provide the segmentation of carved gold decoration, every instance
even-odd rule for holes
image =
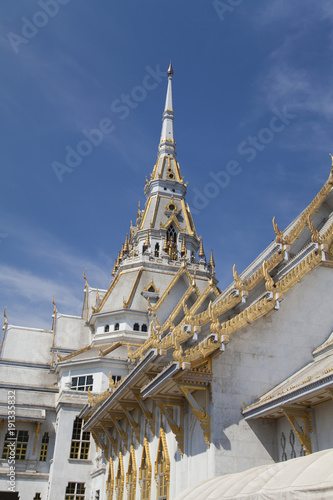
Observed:
[[[159,293],[160,289],[157,289],[157,288],[154,282],[153,277],[150,282],[147,286],[147,287],[144,288],[144,291],[148,292],[150,288],[153,288],[154,293]]]
[[[235,289],[242,290],[243,286],[243,283],[236,270],[236,266],[234,263],[233,268],[233,276],[235,284]]]
[[[128,436],[127,432],[123,430],[123,429],[120,425],[117,418],[116,418],[110,413],[109,412],[109,416],[113,424],[121,439],[125,450],[127,451],[128,443]]]
[[[272,222],[273,222],[274,233],[275,231],[276,237],[276,242],[280,244],[285,244],[285,241],[284,236],[282,232],[278,227],[276,223],[276,219],[274,215]]]
[[[128,236],[126,233],[126,236],[124,246],[124,254],[128,254],[129,252],[129,243]]]
[[[181,256],[185,256],[186,254],[185,235],[182,240],[181,255]]]
[[[150,227],[153,228],[154,228],[157,215],[158,211],[158,209],[160,201],[160,197],[158,194],[156,197],[154,212],[153,214],[153,218],[150,224]]]
[[[146,420],[148,421],[151,433],[154,437],[155,433],[155,417],[154,413],[150,412],[145,401],[141,399],[139,392],[140,391],[132,391],[134,396],[140,407],[144,415]]]
[[[196,387],[195,390],[203,390],[205,393],[205,407],[203,410],[196,400],[193,395],[193,387],[179,384],[178,386],[179,388],[190,405],[191,408],[203,431],[205,441],[207,446],[210,446],[210,416],[208,411],[209,397],[209,392],[208,388]]]
[[[130,488],[129,482],[134,483],[134,492],[136,487],[137,473],[136,463],[135,456],[135,451],[133,445],[131,445],[130,448],[130,454],[128,466],[126,482],[128,489],[128,498],[130,498],[129,491],[129,486]]]
[[[167,253],[168,251],[168,246],[167,233],[165,233],[164,245],[163,246],[163,251]]]
[[[179,223],[176,215],[173,211],[171,215],[168,219],[164,225],[161,221],[160,224],[160,228],[162,229],[166,229],[173,223],[174,223],[180,233],[181,232],[183,231]]]
[[[322,244],[322,239],[321,239],[319,231],[316,229],[312,221],[310,216],[308,216],[308,224],[312,237],[311,235],[311,240],[313,243]]]
[[[269,274],[266,261],[264,259],[262,266],[262,270],[265,281],[265,285],[266,291],[273,292],[275,288],[275,284],[273,279]]]
[[[283,408],[283,412],[286,417],[293,428],[295,432],[306,455],[311,455],[312,451],[311,439],[308,433],[312,433],[313,431],[311,416],[310,411],[301,411]],[[302,421],[302,424],[299,422]]]
[[[106,500],[112,500],[113,496],[114,482],[114,475],[113,462],[112,457],[110,457],[109,462],[109,469],[107,481],[106,490]]]
[[[201,259],[202,259],[206,256],[205,255],[203,247],[203,241],[201,236],[200,239],[200,245],[199,252],[198,254]]]
[[[113,378],[112,377],[112,373],[110,370],[109,375],[109,388],[113,390],[114,388],[115,383]]]
[[[147,471],[145,479],[147,481],[148,485],[149,492],[150,492],[151,484],[152,466],[150,456],[149,447],[149,443],[147,438],[146,436],[144,437],[143,446],[140,468],[139,469],[139,481],[141,489],[142,487],[142,482],[144,478],[143,476],[144,476],[143,472],[145,463],[146,461],[147,467],[146,469]],[[150,499],[150,494],[148,496]]]
[[[124,413],[131,428],[132,428],[136,438],[137,442],[140,443],[140,433],[141,429],[140,424],[140,420],[139,418],[139,422],[136,422],[132,414],[129,410],[136,404],[132,405],[126,404],[122,404],[120,405]]]
[[[275,285],[278,292],[285,293],[297,283],[310,271],[316,267],[321,263],[322,259],[321,253],[314,249],[311,253],[296,266],[292,269]]]
[[[210,257],[209,266],[213,268],[215,267],[215,263],[213,255],[213,251],[211,248],[211,253]]]
[[[263,269],[261,265],[249,278],[248,278],[243,282],[244,288],[249,291],[253,289],[263,278]],[[266,261],[267,269],[269,271],[275,268],[278,264],[284,260],[284,256],[283,253],[278,250],[273,254],[273,256]]]
[[[124,484],[124,470],[123,455],[121,451],[119,453],[117,474],[115,480],[115,490],[116,488],[118,498],[121,499],[123,498]]]
[[[159,439],[157,453],[157,457],[155,463],[155,478],[157,485],[158,483],[158,463],[159,457],[164,456],[165,466],[165,473],[168,491],[167,492],[167,498],[169,498],[169,493],[170,471],[170,459],[167,446],[166,437],[165,433],[162,427],[160,429],[159,435]],[[164,453],[161,452],[163,451]]]
[[[179,452],[181,456],[183,455],[184,437],[184,430],[181,424],[183,413],[183,409],[181,405],[174,404],[170,403],[167,404],[160,400],[158,400],[157,405],[159,409],[167,421],[169,426],[171,430],[175,436],[177,443]],[[173,417],[168,410],[168,407],[174,407],[179,408],[180,414],[179,421],[180,419],[179,426],[176,422]]]

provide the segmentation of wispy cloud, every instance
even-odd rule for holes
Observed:
[[[0,309],[8,306],[7,313],[10,324],[50,328],[50,308],[52,296],[56,295],[56,302],[60,312],[77,315],[81,314],[84,282],[82,272],[87,267],[87,276],[91,285],[107,288],[110,280],[111,258],[103,253],[97,253],[96,259],[92,259],[76,249],[71,248],[51,234],[39,228],[29,225],[22,219],[7,217],[5,227],[11,247],[15,253],[20,251],[19,258],[15,257],[19,264],[0,264]],[[28,321],[34,322],[30,325]]]

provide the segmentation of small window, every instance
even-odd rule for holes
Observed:
[[[116,331],[119,331],[119,323],[116,323],[114,327],[115,332]]]
[[[155,257],[159,257],[159,252],[160,248],[159,243],[156,243],[155,246],[155,251],[154,253]]]
[[[47,454],[49,441],[49,433],[47,432],[45,432],[42,439],[42,443],[40,453],[39,461],[45,462],[47,458]]]
[[[105,333],[109,332],[109,325],[105,325],[104,330]]]
[[[139,331],[140,329],[139,324],[137,323],[135,323],[133,327],[134,332],[135,331]]]
[[[112,378],[115,383],[121,380],[121,376],[119,375],[112,375]]]
[[[147,332],[147,325],[146,324],[142,324],[141,329],[142,332]]]
[[[95,495],[95,500],[100,500],[100,490],[96,490]]]
[[[85,498],[85,487],[84,483],[73,483],[69,482],[67,488],[66,486],[66,491],[65,500],[84,500]]]
[[[34,499],[32,500],[41,500],[41,493],[36,493]]]
[[[83,391],[88,391],[88,389],[92,390],[93,386],[93,377],[92,375],[88,375],[86,376],[72,377],[72,384],[71,388],[72,390]]]

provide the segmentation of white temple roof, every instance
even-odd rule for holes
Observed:
[[[175,500],[279,500],[331,500],[333,496],[333,449],[328,449],[314,454],[275,464],[256,467],[240,473],[226,475],[204,481],[188,489]]]

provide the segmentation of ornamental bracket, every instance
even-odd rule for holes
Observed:
[[[128,446],[128,433],[122,429],[122,428],[116,417],[109,413],[110,418],[116,429],[119,435],[122,440],[124,447],[124,448],[127,452]]]
[[[128,409],[133,407],[133,405],[130,406],[125,404],[126,405],[121,405],[122,410],[123,410],[130,425],[135,435],[136,439],[139,444],[140,440],[140,436],[141,428],[139,423],[135,421],[135,420],[132,414]],[[133,404],[137,406],[135,403]]]
[[[313,429],[311,415],[309,410],[296,410],[285,408],[283,408],[283,412],[285,416],[293,428],[295,432],[306,455],[310,455],[312,452],[311,437],[310,439],[309,433],[313,433]]]
[[[152,435],[155,436],[155,418],[154,414],[150,412],[145,402],[140,397],[139,393],[137,392],[132,391],[132,392],[140,407],[145,417],[149,424],[150,430]]]
[[[178,445],[178,449],[181,456],[183,455],[184,451],[183,452],[184,442],[184,430],[181,425],[183,414],[183,406],[175,403],[168,403],[166,404],[158,399],[157,404],[159,409],[167,421],[169,426],[175,437]],[[180,407],[180,421],[179,426],[176,422],[171,413],[169,409],[171,407]]]
[[[210,417],[208,409],[209,405],[209,387],[204,387],[184,385],[178,384],[179,388],[188,402],[191,408],[203,431],[205,441],[207,446],[210,446]],[[192,392],[190,392],[194,390],[200,390],[205,392],[205,408],[203,409],[198,403],[193,396]]]

